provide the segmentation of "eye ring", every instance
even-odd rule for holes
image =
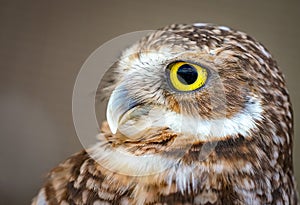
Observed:
[[[193,91],[203,87],[207,79],[208,73],[206,69],[199,65],[193,63],[182,61],[179,61],[171,63],[167,66],[167,76],[169,84],[175,89],[175,90],[184,92]]]

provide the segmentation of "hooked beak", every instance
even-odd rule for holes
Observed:
[[[109,99],[107,107],[106,115],[108,124],[112,133],[116,134],[117,131],[121,120],[123,115],[137,105],[138,103],[128,96],[128,91],[126,87],[125,89],[125,86],[121,84],[113,91]]]

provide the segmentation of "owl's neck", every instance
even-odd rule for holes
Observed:
[[[267,163],[267,158],[264,151],[260,151],[259,144],[252,138],[237,137],[215,142],[203,143],[195,143],[191,145],[188,139],[181,138],[169,131],[164,129],[164,135],[161,134],[152,141],[144,141],[143,144],[139,144],[124,142],[121,144],[111,141],[107,144],[107,136],[101,135],[98,137],[103,140],[87,152],[105,169],[120,175],[125,175],[136,179],[154,178],[165,183],[175,183],[179,190],[183,192],[192,184],[192,189],[197,189],[198,185],[196,181],[207,174],[212,173],[216,176],[220,174],[224,176],[229,176],[238,174],[245,175],[253,175],[261,171],[262,164]],[[162,145],[168,145],[167,148],[162,149]]]
[[[265,151],[260,148],[261,142],[254,139],[240,138],[221,141],[211,151],[211,144],[198,143],[190,147],[176,157],[172,156],[172,152],[168,153],[160,153],[136,156],[125,151],[126,149],[120,150],[114,148],[109,144],[100,144],[95,146],[90,153],[98,163],[102,173],[126,187],[132,187],[132,195],[143,204],[149,197],[149,192],[152,195],[165,195],[176,194],[182,197],[191,196],[206,199],[212,204],[221,197],[222,193],[234,194],[236,199],[240,198],[245,203],[252,198],[254,199],[257,193],[253,191],[255,186],[264,192],[264,197],[271,197],[273,189],[270,181],[277,174],[270,164],[270,160]],[[209,151],[209,153],[204,153],[203,150]],[[199,156],[203,157],[199,161]],[[182,158],[178,159],[179,155]]]

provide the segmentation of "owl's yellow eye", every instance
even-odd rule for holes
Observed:
[[[207,70],[198,65],[191,63],[179,61],[179,62],[172,63],[168,66],[167,71],[168,69],[169,80],[172,85],[176,90],[181,91],[192,91],[197,89],[203,86],[205,83],[207,79]]]

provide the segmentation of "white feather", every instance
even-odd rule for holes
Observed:
[[[37,205],[48,205],[48,203],[46,199],[45,192],[44,188],[42,189],[41,189],[37,197],[36,202]]]
[[[175,165],[177,161],[169,160],[169,159],[159,155],[150,154],[139,156],[137,156],[124,150],[118,149],[114,149],[109,145],[103,145],[99,144],[94,146],[90,153],[93,158],[102,166],[111,171],[126,175],[133,176],[145,176],[159,173]],[[105,138],[100,135],[99,138]]]

